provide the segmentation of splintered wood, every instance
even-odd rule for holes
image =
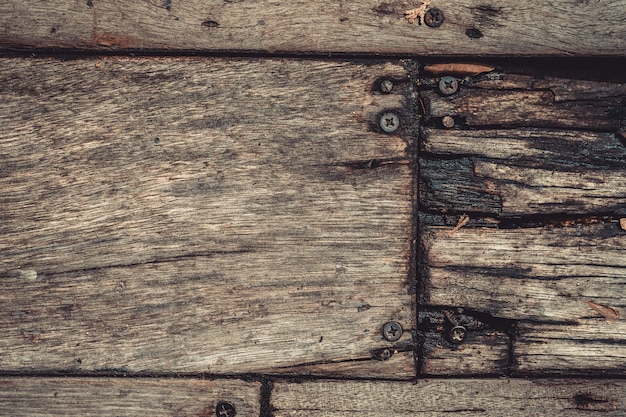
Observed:
[[[626,84],[492,72],[462,79],[459,92],[447,98],[436,91],[437,79],[421,79],[421,95],[426,111],[420,162],[420,235],[422,291],[419,295],[425,314],[418,322],[423,342],[422,373],[438,375],[467,374],[469,368],[480,374],[482,370],[468,366],[464,349],[495,353],[492,364],[482,366],[483,373],[526,374],[623,374],[626,370],[626,304],[624,294],[626,286],[626,222],[619,216],[626,204],[626,147],[617,133],[626,114],[623,105],[626,95]],[[469,347],[453,344],[447,332],[457,324],[449,320],[436,321],[436,314],[444,305],[468,310],[464,314],[486,324],[468,329]],[[448,115],[461,122],[457,129],[439,129],[438,120]],[[502,349],[493,335],[503,334],[511,349]],[[476,362],[483,363],[484,355],[476,355]]]
[[[306,60],[257,60],[176,58],[148,59],[109,58],[68,60],[4,58],[0,75],[4,104],[0,109],[0,128],[2,235],[0,242],[1,310],[0,371],[116,371],[144,373],[287,373],[402,378],[414,376],[411,331],[414,327],[411,288],[407,279],[411,238],[412,172],[404,131],[389,135],[373,129],[382,110],[405,108],[404,89],[411,86],[403,66],[391,63],[368,64]],[[404,336],[394,343],[383,339],[381,329],[389,319],[402,323]],[[396,81],[393,94],[381,94],[374,86],[383,75]],[[388,348],[394,355],[382,363],[371,352]],[[411,126],[410,114],[402,112],[404,126]]]

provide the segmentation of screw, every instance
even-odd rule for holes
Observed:
[[[391,80],[385,79],[380,84],[380,88],[381,92],[387,94],[391,92],[394,86],[393,82]]]
[[[454,127],[455,125],[455,121],[453,117],[449,116],[444,116],[442,119],[442,124],[444,127],[449,129]]]
[[[424,22],[428,27],[435,28],[439,27],[443,23],[445,19],[442,11],[436,8],[432,8],[427,10],[424,16]]]
[[[391,341],[395,341],[399,340],[403,333],[402,327],[399,323],[395,322],[389,322],[384,325],[383,330],[383,336],[386,340]]]
[[[236,415],[236,411],[234,406],[230,403],[226,402],[219,402],[216,406],[216,416],[219,417],[233,417]]]
[[[450,330],[449,335],[450,341],[456,344],[460,344],[461,343],[465,340],[467,331],[465,327],[461,326],[455,326]]]
[[[451,95],[457,92],[459,87],[459,84],[457,79],[451,76],[444,76],[439,80],[438,87],[440,92],[444,95]]]
[[[400,122],[399,118],[396,114],[392,113],[386,113],[381,116],[379,124],[382,130],[387,133],[393,133],[398,129]]]

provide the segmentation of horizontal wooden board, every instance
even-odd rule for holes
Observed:
[[[521,3],[508,0],[489,2],[474,0],[447,2],[428,0],[422,2],[367,0],[330,4],[320,1],[266,2],[175,0],[155,0],[143,2],[124,0],[84,0],[69,2],[21,2],[14,0],[6,4],[0,20],[0,47],[5,49],[52,48],[111,50],[149,49],[186,51],[329,52],[441,55],[483,55],[623,56],[626,49],[626,6],[622,0],[583,4],[575,0],[552,0],[543,2]],[[423,11],[437,8],[443,15],[443,24],[436,29],[423,24]]]
[[[592,374],[598,372],[621,374],[626,368],[626,352],[624,334],[625,313],[624,290],[626,279],[623,251],[626,244],[626,232],[615,223],[522,229],[507,229],[464,227],[451,234],[452,227],[437,227],[422,225],[422,276],[426,279],[423,303],[427,304],[464,307],[487,313],[495,317],[518,321],[518,330],[513,345],[515,370],[521,372],[576,373]]]
[[[71,370],[76,371],[263,373],[316,372],[329,375],[374,373],[392,378],[414,375],[412,356],[400,354],[379,365],[372,351],[387,348],[400,352],[412,350],[412,289],[408,277],[411,235],[412,173],[407,132],[412,122],[404,97],[410,85],[403,67],[395,63],[330,62],[309,60],[161,59],[94,58],[64,61],[51,59],[3,59],[1,76],[4,104],[0,110],[0,207],[0,274],[4,291],[0,294],[1,371]],[[377,127],[381,112],[394,108],[402,119],[397,134],[385,134]],[[389,320],[398,320],[407,331],[397,343],[383,340],[381,328]],[[393,94],[380,94],[377,85],[381,76],[395,80]]]
[[[448,95],[441,95],[437,88],[440,77],[430,78],[428,73],[419,83],[423,89],[421,97],[427,119],[439,120],[447,115],[454,118],[457,126],[468,128],[493,127],[542,127],[547,128],[595,130],[616,132],[624,122],[626,115],[624,103],[626,96],[626,83],[620,82],[596,81],[545,76],[541,74],[530,76],[504,72],[493,71],[476,77],[457,77],[458,85],[458,92]],[[601,68],[597,68],[595,76],[601,79],[603,73]],[[534,72],[539,72],[542,68],[534,67]]]
[[[160,416],[215,416],[218,404],[227,403],[233,406],[237,416],[260,416],[260,383],[231,380],[206,381],[202,380],[170,379],[104,378],[44,378],[2,377],[0,381],[0,411],[1,415],[20,417],[35,416],[39,417],[54,416],[99,416],[155,417]]]
[[[295,416],[352,416],[356,415],[377,416],[491,416],[495,417],[506,416],[518,417],[585,416],[596,414],[606,416],[622,416],[626,411],[626,382],[622,380],[565,380],[543,379],[533,380],[511,379],[427,379],[413,383],[333,381],[317,381],[298,384],[290,383],[276,383],[271,398],[276,417]]]

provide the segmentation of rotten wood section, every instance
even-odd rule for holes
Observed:
[[[202,380],[171,379],[111,378],[94,378],[2,377],[0,381],[0,413],[7,416],[24,417],[66,416],[70,417],[109,416],[146,417],[185,416],[215,416],[217,409],[233,407],[237,416],[256,417],[260,415],[260,383],[231,380],[210,381]]]
[[[357,415],[380,416],[384,415],[403,416],[498,416],[527,417],[588,416],[592,412],[607,416],[623,416],[626,411],[626,382],[622,380],[537,379],[533,380],[513,379],[430,379],[419,380],[414,384],[389,382],[325,381],[306,382],[301,384],[287,383],[277,383],[274,387],[271,399],[275,417],[320,416],[352,416]]]
[[[4,49],[58,49],[127,50],[145,49],[167,51],[315,52],[440,55],[482,55],[623,56],[626,49],[626,6],[622,0],[609,0],[601,4],[580,2],[576,0],[553,0],[530,3],[522,3],[510,0],[493,2],[480,0],[462,0],[446,2],[440,0],[396,1],[375,0],[341,1],[331,5],[322,1],[305,1],[277,2],[218,0],[154,0],[143,2],[124,0],[83,0],[71,2],[22,2],[13,0],[6,4],[0,19],[0,47]],[[424,23],[433,21],[442,25],[435,28]]]
[[[419,81],[425,113],[420,146],[420,235],[419,336],[422,342],[421,372],[436,375],[485,374],[622,374],[626,371],[625,324],[626,305],[624,301],[626,232],[622,225],[626,207],[624,173],[626,169],[626,143],[624,135],[626,85],[620,82],[521,75],[496,71],[474,76],[456,76],[460,90],[447,96],[437,91],[437,84],[443,73]],[[476,365],[468,365],[463,350],[492,354],[494,362],[486,364],[476,354]],[[466,329],[466,339],[453,344],[450,333],[457,324]],[[446,115],[454,121],[443,126]],[[474,320],[485,324],[476,327]]]
[[[404,99],[412,87],[404,67],[392,62],[368,63],[335,61],[162,58],[91,58],[71,60],[39,59],[2,59],[0,79],[4,103],[0,110],[0,204],[1,210],[0,273],[3,289],[0,295],[1,370],[12,372],[69,371],[73,372],[208,373],[284,373],[405,378],[413,376],[414,290],[409,280],[413,175],[409,134],[413,113]],[[393,134],[384,134],[377,125],[382,112],[392,109],[401,117],[401,127]],[[406,329],[399,341],[383,340],[382,326],[393,319]],[[392,94],[382,94],[377,89],[382,76],[395,82]],[[388,349],[383,363],[377,352]]]

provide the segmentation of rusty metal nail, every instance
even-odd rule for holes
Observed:
[[[444,127],[449,129],[454,127],[455,125],[455,121],[453,117],[449,116],[444,116],[442,119],[442,124]]]
[[[467,332],[465,327],[461,326],[456,326],[451,329],[449,333],[450,341],[456,344],[460,344],[461,343],[465,340]]]
[[[434,8],[430,8],[432,9],[427,10],[424,16],[424,22],[428,27],[435,28],[439,27],[443,23],[445,19],[443,13],[440,9]]]
[[[451,95],[457,92],[459,87],[458,81],[455,77],[449,76],[444,76],[439,80],[438,87],[440,92],[445,95]]]
[[[387,94],[391,92],[394,86],[393,82],[391,80],[385,79],[380,84],[380,88],[381,92]]]
[[[233,417],[237,414],[235,408],[231,403],[227,402],[219,402],[216,406],[216,416],[219,417]]]
[[[383,336],[386,340],[391,341],[395,341],[399,340],[403,333],[402,327],[399,323],[395,322],[389,322],[384,325],[383,330]]]
[[[395,132],[398,128],[400,123],[399,117],[394,113],[384,113],[380,119],[379,124],[382,130],[387,133],[391,133]]]

